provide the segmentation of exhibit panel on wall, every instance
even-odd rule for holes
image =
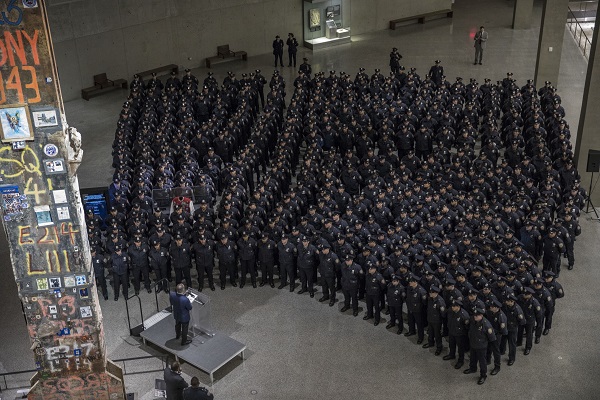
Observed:
[[[314,50],[351,42],[350,29],[348,25],[350,20],[350,0],[303,0],[303,42],[304,46]]]

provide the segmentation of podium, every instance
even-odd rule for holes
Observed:
[[[192,309],[190,313],[190,319],[188,335],[192,338],[202,335],[213,337],[216,332],[212,323],[212,309],[210,297],[192,288],[188,288],[186,292],[186,296],[190,301],[192,305]]]

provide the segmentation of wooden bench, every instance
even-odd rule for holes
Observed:
[[[106,73],[101,73],[103,74],[94,75],[93,79],[94,81],[94,86],[88,88],[82,89],[81,94],[83,99],[88,100],[93,97],[112,91],[116,89],[127,89],[128,85],[127,80],[123,79],[112,80],[108,79]]]
[[[179,74],[179,66],[175,64],[171,64],[167,65],[148,70],[137,73],[137,75],[141,77],[142,79],[146,76],[153,76],[151,75],[156,74],[158,75],[162,72],[175,72],[175,74]]]
[[[422,24],[426,21],[441,18],[453,18],[453,10],[449,9],[445,9],[428,13],[392,20],[389,23],[389,29],[395,30],[397,25],[407,25],[408,23],[412,23],[416,21],[417,23]]]
[[[223,45],[217,47],[217,56],[206,58],[206,67],[209,68],[215,64],[232,61],[239,59],[244,60],[242,61],[247,61],[247,52],[243,51],[237,51],[235,52],[230,50],[229,45]]]

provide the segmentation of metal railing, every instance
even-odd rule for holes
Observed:
[[[123,380],[123,376],[157,372],[160,372],[164,370],[168,364],[170,355],[148,355],[146,356],[131,357],[116,359],[109,359],[113,363],[122,363],[122,374],[118,377]],[[26,374],[34,374],[40,371],[34,369],[29,370],[13,371],[12,372],[0,373],[3,382],[0,386],[0,394],[2,391],[13,390],[28,389],[31,387],[30,378],[24,379],[18,386],[10,387],[8,385],[7,377]],[[131,371],[131,366],[129,373],[127,370],[127,362],[145,360],[149,360],[152,359],[158,359],[161,363],[161,368],[149,369],[147,365],[142,369],[138,371]]]
[[[589,55],[591,48],[591,42],[592,38],[587,35],[584,30],[580,22],[574,14],[570,7],[569,7],[568,11],[567,24],[571,33],[578,45],[581,49],[585,58],[589,60]]]
[[[4,390],[15,390],[28,388],[30,387],[29,382],[31,376],[24,380],[28,383],[24,383],[19,386],[15,387],[8,387],[7,377],[25,374],[34,374],[39,371],[36,369],[29,370],[25,370],[9,372],[4,373],[0,373],[4,384],[0,386],[0,394]]]

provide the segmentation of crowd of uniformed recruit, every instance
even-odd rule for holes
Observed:
[[[299,292],[313,297],[320,286],[320,301],[333,307],[341,290],[342,312],[358,316],[360,300],[366,300],[364,319],[379,324],[383,310],[389,317],[386,328],[407,336],[417,335],[417,344],[433,348],[437,357],[443,350],[442,337],[447,336],[449,351],[443,358],[461,369],[470,351],[467,373],[481,372],[478,383],[486,382],[488,363],[494,362],[492,376],[500,371],[501,355],[508,354],[508,366],[515,362],[518,345],[526,356],[551,329],[557,299],[565,295],[558,279],[564,258],[569,271],[575,265],[573,245],[580,232],[578,221],[586,196],[573,162],[569,129],[559,95],[550,82],[537,89],[530,80],[520,85],[510,72],[501,81],[447,80],[439,59],[423,77],[413,68],[406,71],[395,48],[390,56],[391,74],[361,69],[354,75],[334,71],[313,73],[305,57],[293,82],[286,82],[276,69],[268,80],[259,70],[238,77],[231,71],[220,85],[210,72],[201,83],[188,69],[181,78],[174,74],[163,82],[155,76],[145,82],[136,76],[118,120],[113,147],[114,182],[109,187],[111,208],[104,222],[87,212],[88,232],[98,284],[107,300],[105,269],[112,271],[114,297],[127,296],[130,277],[136,294],[142,287],[151,292],[153,281],[163,290],[182,281],[197,288],[269,286],[294,292],[299,278]],[[176,196],[171,214],[154,205],[153,192],[194,187],[194,197]]]

